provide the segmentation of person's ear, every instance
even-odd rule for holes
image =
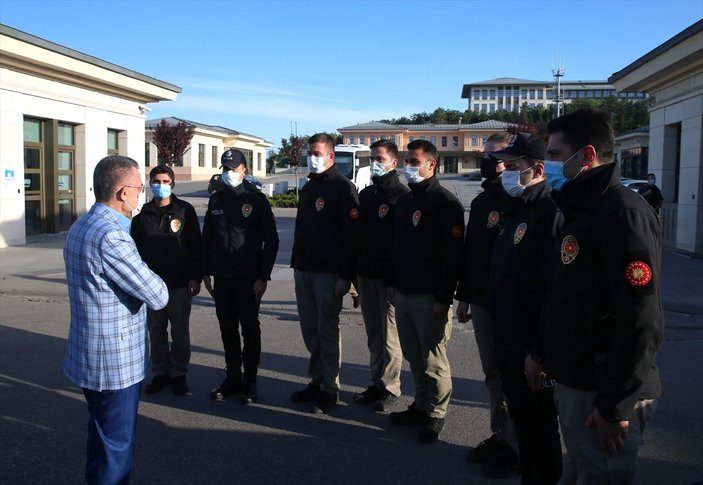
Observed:
[[[582,150],[583,162],[582,160],[581,166],[585,166],[589,165],[594,162],[597,158],[597,151],[593,145],[586,145]]]

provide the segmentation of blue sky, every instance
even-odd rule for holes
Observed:
[[[703,0],[634,1],[492,1],[438,0],[276,1],[96,0],[68,1],[0,0],[0,22],[28,33],[176,85],[183,89],[175,101],[152,104],[149,118],[176,116],[199,122],[219,125],[260,136],[278,145],[291,132],[291,122],[297,123],[298,134],[310,134],[383,118],[394,118],[441,107],[464,110],[468,104],[460,97],[463,84],[502,77],[548,80],[559,56],[568,81],[605,79],[703,17]]]

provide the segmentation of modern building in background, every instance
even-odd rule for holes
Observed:
[[[397,125],[373,121],[336,129],[343,137],[343,143],[369,145],[380,139],[388,139],[397,144],[402,156],[405,152],[408,143],[417,139],[428,140],[437,147],[440,160],[438,159],[439,173],[465,173],[478,169],[482,155],[484,143],[491,134],[498,132],[505,132],[510,127],[509,123],[492,120],[471,124],[405,124]]]
[[[499,110],[516,111],[525,103],[530,107],[536,107],[540,106],[546,109],[557,103],[557,83],[553,81],[539,81],[505,77],[476,83],[464,84],[461,97],[468,100],[468,111],[491,114]],[[645,98],[647,94],[640,92],[617,92],[614,86],[605,81],[561,81],[560,85],[562,102],[567,104],[577,99],[599,99],[614,97],[636,100]]]
[[[661,218],[664,239],[684,250],[703,254],[703,169],[702,165],[703,151],[703,21],[702,19],[608,78],[618,91],[631,91],[646,92],[649,96],[649,155],[648,170],[655,174],[664,198],[664,203]]]
[[[198,180],[209,180],[212,174],[220,171],[220,157],[227,148],[235,148],[243,152],[247,160],[247,167],[251,175],[258,177],[266,175],[266,151],[274,144],[260,137],[223,127],[204,124],[173,117],[148,120],[145,124],[145,150],[144,159],[147,167],[152,167],[159,164],[158,151],[152,140],[154,128],[164,119],[171,125],[175,125],[182,121],[196,128],[189,148],[185,153],[183,159],[179,165],[173,167],[177,180],[183,181]]]
[[[143,166],[146,104],[175,99],[182,89],[173,85],[0,24],[0,178],[0,247],[25,244],[29,236],[66,231],[75,219],[94,203],[92,174],[98,161],[111,153],[132,157]]]

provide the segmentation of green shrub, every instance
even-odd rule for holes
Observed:
[[[280,194],[276,194],[272,196],[268,197],[269,202],[272,207],[297,207],[296,193],[295,189],[291,189],[284,193]]]

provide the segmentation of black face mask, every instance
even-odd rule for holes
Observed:
[[[480,172],[483,177],[490,181],[495,180],[499,175],[496,168],[498,161],[491,158],[482,158],[480,165]]]

